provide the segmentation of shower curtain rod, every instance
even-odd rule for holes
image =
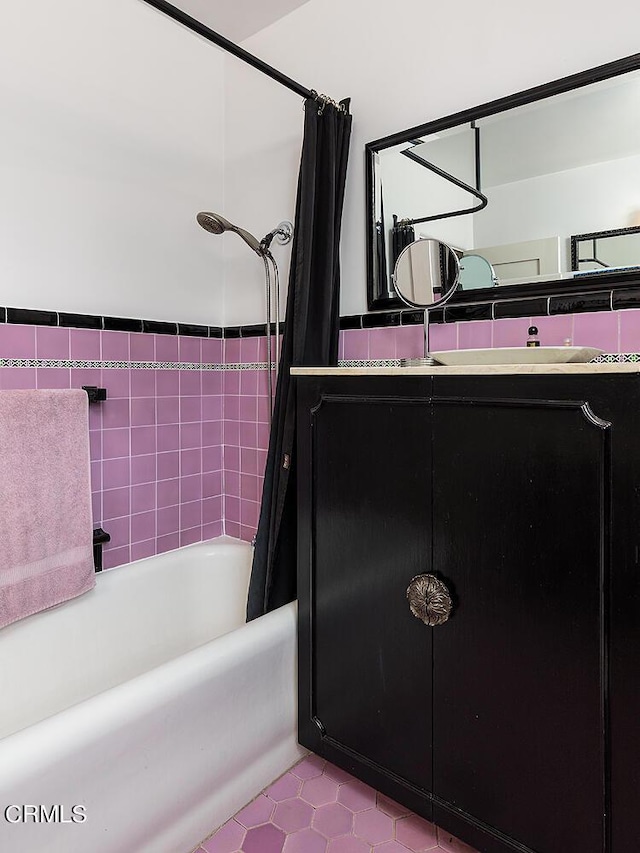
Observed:
[[[143,0],[149,5],[162,12],[184,26],[230,53],[306,99],[309,98],[327,100],[324,96],[319,96],[315,90],[310,90],[283,74],[279,71],[200,22],[165,0]]]

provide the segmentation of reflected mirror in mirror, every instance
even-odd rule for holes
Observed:
[[[392,135],[367,146],[369,287],[369,309],[398,305],[391,275],[404,240],[434,238],[456,247],[464,255],[482,256],[492,267],[496,277],[489,283],[482,265],[462,275],[461,291],[554,281],[561,281],[564,291],[577,271],[597,273],[602,266],[581,259],[580,267],[572,267],[571,236],[625,231],[638,223],[640,169],[640,54],[584,73]],[[624,243],[624,262],[616,256],[602,259],[608,268],[640,266],[640,239]]]
[[[640,267],[640,226],[630,228],[575,235],[571,237],[572,270],[581,273],[614,271]]]
[[[430,308],[438,306],[452,296],[458,283],[459,275],[459,260],[454,250],[445,244],[433,239],[421,239],[410,244],[403,249],[396,263],[393,275],[393,281],[396,292],[407,305],[416,308]]]
[[[474,254],[465,254],[460,260],[460,273],[459,288],[462,290],[469,290],[496,286],[498,282],[494,269],[490,263],[485,258],[480,255]]]

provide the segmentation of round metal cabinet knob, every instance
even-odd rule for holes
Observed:
[[[452,607],[451,595],[443,582],[433,575],[429,574],[421,574],[412,579],[407,589],[406,594],[412,614],[429,626],[436,626],[444,624],[449,618]]]

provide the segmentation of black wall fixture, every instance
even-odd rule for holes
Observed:
[[[177,22],[241,60],[272,79],[306,99],[308,98],[323,99],[316,91],[307,88],[242,48],[189,15],[182,10],[165,0],[143,0],[149,5],[162,12]]]
[[[97,528],[93,530],[93,551],[95,572],[98,573],[103,570],[103,557],[102,550],[104,544],[108,543],[111,539],[110,535],[101,528]]]
[[[88,397],[89,403],[96,403],[105,401],[107,398],[107,389],[94,386],[82,386],[82,389],[87,393]]]
[[[478,212],[488,205],[488,198],[481,192],[480,177],[481,166],[480,149],[480,129],[471,121],[471,128],[474,133],[475,163],[475,188],[427,160],[410,148],[399,152],[404,156],[421,165],[452,184],[474,196],[480,203],[472,207],[453,211],[444,212],[434,215],[404,220],[411,225]]]

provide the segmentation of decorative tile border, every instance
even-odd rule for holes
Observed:
[[[622,309],[640,309],[640,288],[626,288],[588,293],[550,294],[550,296],[497,298],[480,303],[456,303],[432,310],[429,315],[430,324],[437,325],[485,319],[490,320],[531,316],[551,316],[580,313],[608,313]],[[266,336],[266,324],[251,324],[223,327],[193,324],[26,309],[0,307],[0,324],[28,325],[188,337],[231,340]],[[420,325],[424,322],[424,312],[415,309],[401,308],[340,317],[340,331]],[[284,333],[284,321],[279,332]]]
[[[338,366],[348,368],[387,367],[397,367],[401,366],[401,359],[352,359],[339,361]],[[614,353],[612,354],[604,353],[592,359],[592,363],[640,363],[640,353]]]
[[[161,371],[166,370],[207,371],[248,371],[265,370],[269,367],[266,362],[245,362],[225,364],[217,363],[169,362],[139,362],[56,359],[22,359],[0,358],[0,367],[13,368],[102,369],[120,369]],[[401,359],[354,359],[340,360],[337,366],[347,368],[388,367],[401,367]],[[604,353],[593,359],[593,363],[640,363],[640,353]]]
[[[93,315],[46,310],[0,307],[0,323],[68,328],[90,329],[100,331],[111,331],[208,338],[222,338],[224,329],[220,327],[196,324]]]
[[[268,368],[267,362],[239,362],[237,363],[228,363],[212,366],[210,368],[228,371],[265,370]]]
[[[593,363],[640,363],[640,353],[616,353],[610,354],[604,353],[593,359]]]
[[[242,371],[267,369],[267,362],[235,363],[228,364],[218,363],[172,362],[106,361],[69,359],[46,359],[28,358],[22,359],[0,358],[0,367],[17,368],[99,369],[154,370],[152,371],[168,370],[207,371]]]
[[[601,290],[602,280],[591,283],[599,287],[592,292],[574,291],[557,294],[550,290],[549,295],[532,297],[527,295],[526,287],[516,296],[505,297],[499,293],[483,302],[456,302],[430,312],[430,323],[436,325],[485,319],[490,320],[531,316],[551,316],[584,313],[608,313],[622,309],[640,309],[640,287],[632,287],[626,278]],[[266,327],[264,323],[221,327],[196,324],[82,314],[47,310],[0,307],[0,324],[13,324],[112,331],[159,335],[231,340],[266,336]],[[370,329],[418,325],[424,322],[424,311],[405,308],[340,316],[340,330]],[[279,332],[285,331],[283,321]]]
[[[401,367],[401,359],[350,359],[348,360],[341,360],[337,363],[339,367],[350,368],[385,367]]]

